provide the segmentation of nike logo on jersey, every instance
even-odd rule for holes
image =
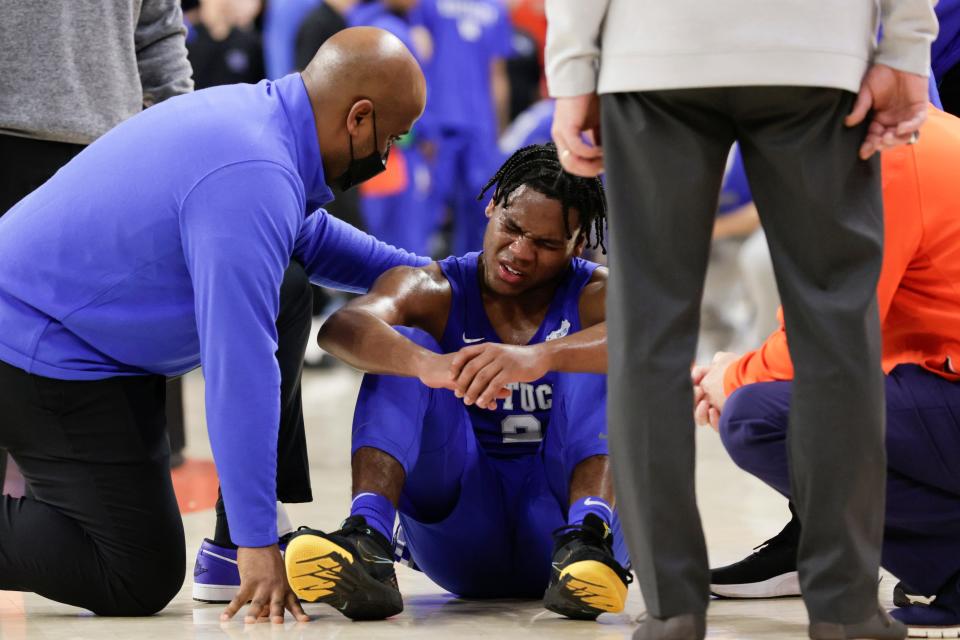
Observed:
[[[557,339],[562,338],[568,335],[571,325],[571,324],[568,320],[564,318],[561,323],[561,326],[556,330],[552,332],[546,337],[545,341],[551,341]]]
[[[474,338],[468,338],[464,331],[462,338],[463,342],[467,344],[470,344],[480,342],[486,339],[484,337]]]
[[[607,440],[608,438],[608,436],[606,432],[603,432],[598,434],[598,438],[601,440]]]
[[[608,511],[612,514],[613,512],[611,507],[605,502],[601,500],[595,500],[589,497],[584,500],[584,504],[588,506],[598,506],[602,507]]]

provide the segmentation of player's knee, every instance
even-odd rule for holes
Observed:
[[[782,430],[766,396],[768,390],[763,383],[744,386],[738,389],[727,399],[720,419],[719,430],[722,442],[732,460],[741,468],[750,471],[764,445],[781,434]]]

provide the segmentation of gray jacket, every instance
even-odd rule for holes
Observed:
[[[726,86],[786,85],[832,87],[856,92],[871,61],[924,76],[929,72],[930,46],[939,29],[930,0],[546,0],[548,27],[546,54],[548,86],[553,97],[575,96],[596,91],[603,93]],[[878,19],[883,22],[884,36],[879,46],[875,45]]]
[[[193,83],[185,46],[185,30],[178,0],[0,0],[0,134],[83,144],[89,143],[123,120],[164,99],[193,90]]]

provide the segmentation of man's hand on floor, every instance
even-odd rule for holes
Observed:
[[[310,618],[303,610],[297,598],[289,586],[282,557],[277,544],[266,547],[239,547],[237,557],[241,583],[240,590],[221,615],[221,621],[228,621],[249,601],[244,621],[246,624],[269,620],[276,624],[283,624],[285,611],[289,611],[298,622],[307,622]]]

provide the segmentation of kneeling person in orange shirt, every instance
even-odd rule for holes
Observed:
[[[888,480],[882,565],[901,580],[895,600],[900,607],[891,614],[909,626],[913,637],[946,637],[939,634],[960,631],[960,211],[960,183],[955,172],[960,163],[960,119],[932,108],[919,143],[883,152],[882,162],[885,229],[885,252],[878,288],[886,393]],[[711,366],[694,368],[698,420],[715,426],[734,462],[786,496],[791,496],[787,448],[806,446],[797,436],[788,441],[787,427],[793,386],[793,368],[787,345],[790,319],[784,324],[781,311],[781,325],[759,349],[741,356],[719,353]],[[711,572],[711,591],[721,597],[773,597],[799,594],[796,567],[797,546],[803,513],[795,515],[783,531],[743,561]],[[930,605],[911,604],[906,592],[936,597]]]

